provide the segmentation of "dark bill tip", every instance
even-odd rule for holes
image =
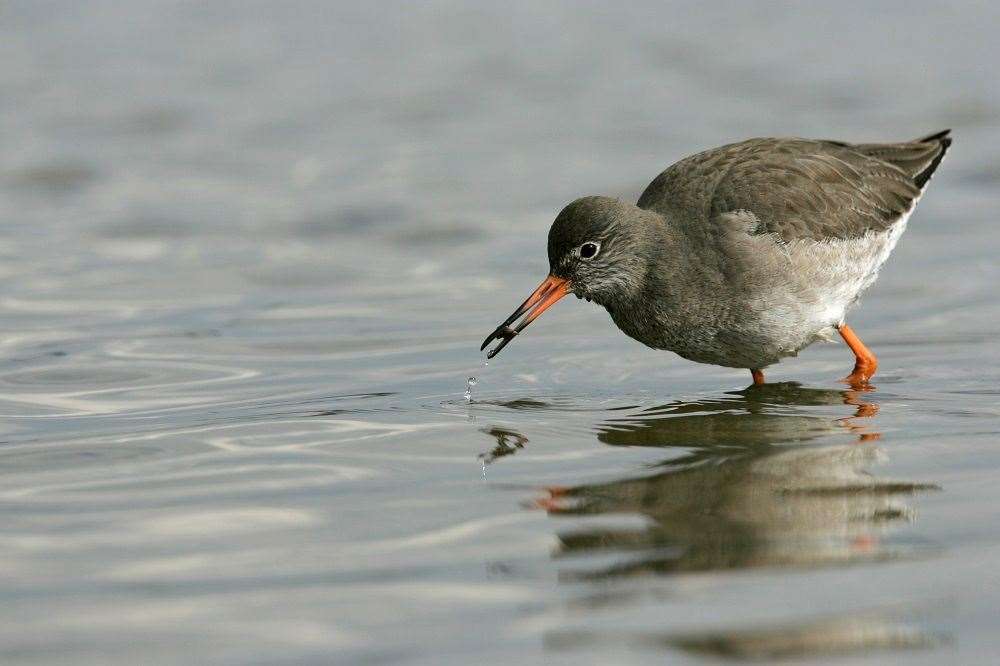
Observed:
[[[568,293],[571,285],[568,280],[549,275],[539,286],[518,308],[485,339],[481,346],[481,351],[486,349],[494,340],[502,340],[497,346],[488,352],[487,358],[490,359],[497,355],[507,344],[544,311]],[[515,328],[510,326],[523,315],[524,319]]]

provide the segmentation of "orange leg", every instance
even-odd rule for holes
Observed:
[[[877,358],[862,342],[848,325],[844,324],[838,327],[838,331],[846,343],[855,354],[856,360],[852,373],[843,380],[854,386],[862,386],[867,384],[869,379],[874,375],[878,367]]]
[[[762,370],[758,369],[751,369],[752,376],[754,385],[763,385],[765,382],[764,374]]]

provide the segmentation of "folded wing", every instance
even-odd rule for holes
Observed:
[[[659,175],[641,195],[637,206],[665,214],[679,224],[704,224],[732,212],[749,211],[758,221],[754,233],[771,233],[785,242],[806,239],[817,241],[855,238],[888,229],[912,209],[951,142],[946,131],[916,141],[891,144],[850,144],[832,141],[770,138],[753,139],[703,152],[678,162]]]

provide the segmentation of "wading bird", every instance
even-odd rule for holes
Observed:
[[[817,341],[839,334],[855,354],[855,367],[845,381],[864,386],[877,370],[877,360],[844,320],[850,308],[873,282],[904,230],[908,219],[951,143],[948,130],[904,143],[862,144],[791,138],[757,138],[716,148],[682,159],[657,176],[634,205],[608,197],[590,196],[573,201],[560,212],[548,234],[549,275],[512,315],[487,337],[481,349],[500,339],[488,355],[491,359],[540,314],[568,293],[603,305],[622,332],[654,349],[670,350],[691,361],[750,370],[755,385],[764,382],[763,369]]]

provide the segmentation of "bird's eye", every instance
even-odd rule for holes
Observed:
[[[599,243],[591,242],[587,242],[580,246],[579,254],[582,259],[590,259],[594,257],[598,254],[600,247]]]

